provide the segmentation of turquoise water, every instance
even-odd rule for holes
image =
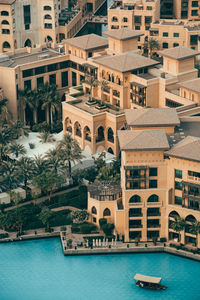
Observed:
[[[159,299],[200,300],[200,263],[190,260],[163,253],[154,254],[102,255],[71,257],[64,257],[59,238],[53,239],[30,241],[6,244],[0,244],[0,300],[63,300],[79,300],[83,299],[92,300],[98,300],[102,299],[109,300]],[[148,275],[161,276],[163,279],[163,283],[169,287],[166,291],[154,291],[144,290],[136,287],[133,278],[134,274],[139,272]]]

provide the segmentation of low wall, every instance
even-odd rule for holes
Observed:
[[[29,235],[23,235],[19,237],[13,238],[5,238],[0,240],[0,243],[14,242],[18,241],[33,240],[47,238],[58,237],[60,236],[60,232],[51,232],[53,233],[48,233]]]

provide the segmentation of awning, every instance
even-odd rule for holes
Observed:
[[[156,28],[150,28],[149,31],[157,32],[160,31]]]
[[[156,284],[161,283],[159,282],[163,279],[160,277],[153,277],[140,274],[136,274],[134,277],[135,280],[138,280],[144,282],[152,283]]]

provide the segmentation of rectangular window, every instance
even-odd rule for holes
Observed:
[[[167,49],[168,47],[168,43],[164,43],[162,44],[163,48],[163,49]]]
[[[197,45],[198,43],[198,35],[191,35],[190,38],[190,45]]]
[[[52,85],[56,85],[56,74],[53,74],[49,75],[49,84]]]
[[[175,181],[175,189],[182,190],[182,183],[177,181]]]
[[[163,32],[163,37],[168,37],[168,32]]]
[[[152,22],[152,17],[150,16],[145,16],[145,24],[151,24]]]
[[[182,205],[182,197],[175,196],[175,204],[180,205]]]
[[[31,80],[27,80],[25,81],[24,82],[24,89],[31,89]]]
[[[157,188],[157,180],[149,180],[149,188]]]
[[[37,80],[37,88],[41,87],[44,83],[44,78],[42,77],[38,77]]]
[[[173,36],[175,37],[179,37],[179,33],[174,33]]]
[[[192,10],[191,15],[194,16],[198,16],[198,10]]]
[[[192,7],[198,7],[198,1],[192,1]]]
[[[24,5],[23,10],[24,8],[24,22],[25,26],[26,24],[30,24],[31,22],[31,18],[30,5]]]
[[[67,72],[62,72],[61,75],[62,83],[62,87],[64,87],[68,86],[68,72],[66,71]]]
[[[134,23],[137,24],[141,24],[141,16],[134,16]]]
[[[182,180],[182,170],[179,170],[175,169],[175,178],[181,178]]]
[[[64,61],[60,63],[60,69],[64,69],[69,67],[69,61]]]
[[[35,68],[35,75],[39,75],[45,73],[46,73],[45,66],[43,66]]]
[[[135,30],[140,30],[140,26],[135,26]]]
[[[29,77],[34,75],[33,69],[26,69],[28,70],[24,70],[22,71],[23,77],[24,78]]]
[[[196,172],[192,171],[189,170],[188,172],[188,176],[196,177],[200,178],[200,172]]]
[[[157,168],[149,168],[149,176],[157,176]]]
[[[152,10],[152,6],[147,6],[147,10]]]
[[[53,64],[47,65],[47,68],[48,72],[52,72],[57,70],[58,68],[58,64],[54,63],[56,64]]]
[[[25,30],[29,30],[30,28],[30,24],[25,24]]]

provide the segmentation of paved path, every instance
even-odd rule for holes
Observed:
[[[21,202],[18,206],[16,205],[6,208],[5,207],[5,211],[8,211],[14,209],[18,207],[21,207],[32,203],[35,204],[39,204],[45,201],[46,200],[48,200],[48,196],[45,196],[41,197],[37,199],[32,200],[22,203]],[[79,186],[76,186],[59,192],[54,193],[52,196],[52,197],[66,193],[79,188]]]
[[[61,211],[67,209],[72,210],[81,211],[81,209],[71,206],[61,206],[63,207],[59,207],[51,209],[51,211],[55,211],[56,212],[57,211]]]

